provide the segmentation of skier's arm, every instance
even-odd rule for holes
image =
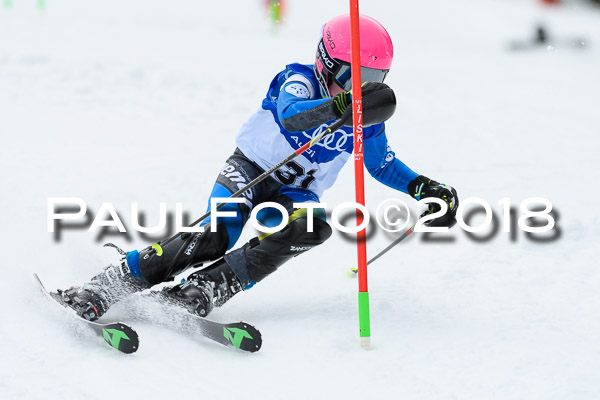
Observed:
[[[311,129],[329,121],[336,119],[336,115],[333,109],[333,98],[310,100],[315,97],[314,89],[308,81],[304,82],[301,75],[294,75],[282,85],[277,102],[277,113],[280,121],[285,129],[292,132]]]
[[[407,188],[409,183],[415,179],[418,175],[398,159],[395,156],[395,154],[388,145],[384,123],[370,127],[374,130],[372,135],[365,137],[364,144],[364,160],[365,166],[372,177],[378,181],[390,187],[408,194]]]
[[[416,173],[396,158],[394,153],[388,145],[383,124],[369,128],[376,129],[369,136],[365,130],[364,151],[364,163],[371,176],[388,186],[406,193],[417,200],[430,197],[438,198],[446,202],[449,210],[443,215],[429,222],[429,226],[452,226],[459,202],[456,190],[450,186],[438,182]],[[440,210],[440,206],[435,203],[428,203],[428,213],[433,213]]]
[[[315,100],[308,100],[312,97],[308,86],[304,83],[299,81],[292,81],[293,77],[283,85],[279,96],[277,110],[279,119],[286,130],[293,132],[307,130],[341,117],[352,112],[350,92],[344,92],[332,98]],[[367,82],[363,86],[363,101],[364,127],[383,122],[391,117],[395,110],[396,101],[394,93],[386,84]]]

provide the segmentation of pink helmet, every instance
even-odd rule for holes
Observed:
[[[323,26],[322,33],[317,50],[314,70],[320,84],[323,96],[329,96],[329,86],[334,82],[346,90],[350,90],[352,85],[350,72],[351,54],[350,16],[346,14],[335,17]],[[393,57],[393,46],[390,36],[383,26],[373,18],[363,15],[359,16],[360,31],[361,81],[383,82],[391,66]]]

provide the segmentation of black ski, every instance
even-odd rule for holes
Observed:
[[[222,345],[235,348],[249,352],[256,352],[262,347],[262,335],[255,327],[245,322],[231,323],[221,323],[213,321],[190,314],[186,311],[176,329],[191,334],[199,334]],[[71,309],[55,298],[45,288],[37,274],[33,275],[45,295],[76,320],[85,324],[114,348],[125,353],[132,353],[138,350],[139,340],[137,333],[129,326],[121,322],[106,324],[90,321],[80,317]],[[171,324],[167,327],[174,328]]]
[[[77,315],[75,311],[69,308],[53,297],[45,288],[37,274],[33,273],[35,278],[44,294],[53,302],[57,304],[71,316],[78,321],[85,324],[99,336],[103,338],[106,342],[114,348],[124,353],[128,354],[133,353],[138,350],[139,344],[139,339],[137,334],[132,328],[125,324],[120,322],[105,324],[89,321]]]
[[[200,334],[223,345],[236,348],[244,351],[255,352],[261,348],[262,344],[262,334],[253,326],[244,322],[232,323],[220,323],[203,318],[194,316],[190,316],[194,322],[193,323],[197,328]]]
[[[161,306],[161,310],[153,313],[147,313],[147,308],[143,306],[129,307],[130,316],[136,320],[163,327],[190,336],[203,336],[222,345],[249,352],[255,352],[261,349],[262,343],[262,336],[259,330],[250,324],[244,322],[228,323],[221,323],[192,314],[183,306],[179,304],[160,297],[160,292],[154,292],[140,296],[142,299],[156,302]],[[166,319],[160,314],[168,315]]]

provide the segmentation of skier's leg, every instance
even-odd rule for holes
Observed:
[[[270,177],[242,195],[245,200],[243,204],[229,204],[223,209],[237,212],[237,217],[220,219],[215,233],[209,229],[202,233],[194,233],[184,238],[180,238],[163,247],[163,253],[160,257],[152,251],[130,251],[121,261],[118,267],[112,266],[96,276],[88,283],[59,293],[61,300],[74,309],[85,318],[95,320],[105,313],[111,305],[131,293],[143,290],[161,282],[167,281],[186,269],[203,262],[219,258],[236,242],[247,219],[251,208],[256,203],[268,198],[282,186]],[[236,150],[228,160],[219,175],[210,197],[228,197],[256,177],[263,173],[262,169],[245,157],[240,151]]]
[[[277,270],[285,262],[323,243],[331,236],[332,230],[326,220],[326,213],[324,209],[320,208],[313,209],[312,225],[312,233],[308,230],[309,222],[307,208],[293,208],[292,204],[310,201],[318,202],[318,198],[311,192],[304,190],[285,188],[282,192],[274,201],[283,205],[290,213],[287,225],[281,231],[271,234],[264,234],[251,240],[241,248],[225,255],[225,259],[234,271],[244,278],[243,283],[245,288],[251,286],[255,283],[260,281]],[[270,217],[267,212],[265,216],[257,215],[263,219]]]
[[[212,233],[209,227],[205,232],[193,233],[184,238],[181,237],[162,247],[163,251],[161,257],[154,252],[146,250],[139,252],[135,250],[127,253],[118,266],[110,266],[82,286],[76,286],[64,291],[59,290],[60,300],[76,310],[81,315],[87,319],[95,320],[104,314],[110,306],[130,294],[141,291],[161,282],[167,281],[193,264],[214,260],[223,256],[227,249],[230,236],[228,232],[231,228],[225,223],[218,223],[216,231]],[[217,183],[212,193],[218,192],[223,187]],[[237,230],[235,226],[241,221],[235,220],[229,224],[234,226],[233,231]],[[237,237],[232,235],[236,241],[239,233]]]
[[[138,273],[152,284],[168,281],[189,267],[198,266],[203,262],[215,260],[223,256],[227,250],[235,245],[248,218],[252,207],[275,193],[281,186],[272,177],[260,183],[240,196],[244,199],[244,203],[228,203],[219,211],[223,212],[232,211],[237,215],[233,217],[220,218],[216,224],[216,231],[212,232],[209,225],[211,221],[210,217],[200,224],[206,226],[204,232],[194,233],[184,238],[179,238],[162,247],[164,253],[160,256],[152,251],[130,252],[128,259],[128,264],[131,270]],[[262,169],[245,157],[240,151],[236,150],[228,160],[218,176],[210,197],[207,210],[211,208],[211,198],[226,198],[263,173]]]
[[[318,199],[311,191],[283,188],[280,194],[272,200],[281,204],[290,212],[287,225],[279,232],[263,235],[250,241],[240,248],[232,251],[208,267],[190,275],[186,282],[168,289],[168,294],[186,304],[191,311],[202,316],[207,315],[214,306],[220,306],[240,291],[248,289],[275,271],[288,260],[322,243],[329,238],[332,232],[326,221],[325,209],[313,209],[313,230],[309,232],[309,222],[306,208],[293,209],[293,202],[318,201]],[[263,222],[271,216],[266,212],[263,216]]]

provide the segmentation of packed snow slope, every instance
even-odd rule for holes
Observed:
[[[398,109],[387,125],[388,138],[398,157],[418,172],[457,187],[461,199],[481,197],[491,204],[502,224],[500,199],[508,197],[516,208],[524,198],[539,196],[549,199],[558,213],[559,236],[547,243],[534,242],[521,231],[491,233],[486,241],[472,241],[459,226],[452,230],[452,243],[430,243],[417,233],[373,264],[369,271],[373,351],[359,348],[356,281],[345,276],[357,257],[353,241],[336,232],[325,245],[289,262],[278,272],[212,314],[217,321],[248,321],[260,328],[265,342],[260,353],[245,354],[135,318],[140,306],[134,299],[110,310],[105,319],[130,321],[142,338],[139,351],[130,357],[112,350],[87,331],[68,327],[60,313],[40,295],[31,274],[37,272],[51,290],[83,282],[119,257],[100,245],[110,240],[126,249],[142,248],[162,235],[145,238],[134,232],[100,238],[83,228],[63,231],[59,242],[47,228],[48,197],[80,197],[94,214],[105,201],[113,204],[131,230],[131,203],[138,202],[150,225],[158,222],[158,202],[166,202],[170,212],[179,201],[192,218],[202,213],[214,179],[233,148],[237,129],[259,105],[273,76],[289,62],[313,62],[320,28],[327,19],[347,11],[347,0],[288,1],[283,26],[272,28],[260,1],[211,2],[139,0],[115,1],[47,0],[45,11],[36,10],[35,1],[4,1],[0,7],[0,138],[2,276],[0,280],[0,399],[122,398],[277,399],[338,398],[475,399],[600,399],[600,265],[596,251],[600,235],[598,206],[600,58],[600,10],[576,2],[544,11],[533,1],[468,0],[401,2],[379,0],[361,1],[361,11],[382,21],[395,42],[394,66],[387,82],[397,93]],[[558,39],[584,38],[584,50],[561,45],[519,52],[507,51],[509,41],[531,37],[539,21]],[[354,199],[353,167],[350,163],[323,200],[332,206]],[[415,209],[413,200],[366,178],[367,203],[373,212],[383,199],[399,196]],[[367,249],[371,257],[397,237],[373,226]],[[242,241],[256,234],[249,228]],[[470,223],[484,220],[479,213]]]

